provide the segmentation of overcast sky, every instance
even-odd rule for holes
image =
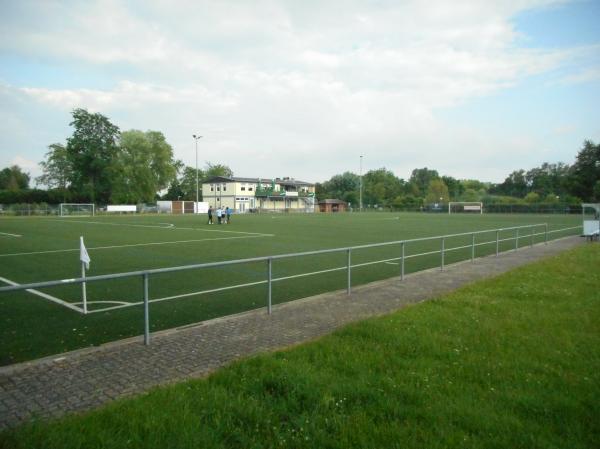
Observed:
[[[600,142],[600,1],[494,0],[361,1],[345,0],[199,1],[0,1],[0,168],[16,163],[36,177],[48,145],[67,140],[72,109],[83,108],[106,115],[119,128],[162,131],[178,159],[195,166],[194,134],[204,135],[198,145],[200,167],[207,161],[229,165],[237,176],[270,178],[288,176],[317,183],[345,171],[359,172],[360,155],[364,155],[362,171],[384,167],[407,179],[414,168],[427,167],[454,177],[500,182],[514,169],[538,167],[543,161],[572,163],[585,138]]]

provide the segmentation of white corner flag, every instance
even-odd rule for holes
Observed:
[[[84,244],[83,238],[81,235],[80,240],[80,256],[82,276],[84,280],[82,284],[82,290],[83,308],[84,314],[87,314],[87,298],[85,276],[85,270],[89,269],[89,265],[91,261]]]
[[[91,261],[91,260],[86,249],[84,244],[83,237],[80,237],[80,261],[84,264],[85,264],[86,269],[89,269],[89,265]]]

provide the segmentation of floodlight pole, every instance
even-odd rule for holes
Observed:
[[[199,191],[199,187],[198,166],[198,151],[197,146],[198,140],[202,138],[204,136],[201,136],[193,134],[193,137],[195,141],[195,154],[196,182],[196,201],[194,209],[194,213],[198,213]]]
[[[362,212],[363,205],[362,200],[362,163],[363,157],[364,156],[360,155],[360,165],[359,188],[359,212]]]

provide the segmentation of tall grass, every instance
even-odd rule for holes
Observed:
[[[553,258],[459,290],[447,296],[401,310],[397,313],[351,325],[321,340],[290,349],[237,362],[207,378],[158,389],[139,398],[117,402],[97,411],[52,422],[32,424],[0,435],[0,448],[273,448],[277,447],[308,448],[447,448],[598,448],[600,444],[600,275],[596,268],[600,261],[600,246],[590,244]]]

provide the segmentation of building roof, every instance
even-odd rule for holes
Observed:
[[[232,182],[255,183],[260,183],[266,184],[271,183],[274,179],[264,178],[258,178],[236,177],[215,176],[203,181],[203,184],[209,183],[220,182]],[[301,186],[311,186],[315,184],[298,180],[292,178],[286,177],[284,178],[274,178],[275,183],[280,185]]]

